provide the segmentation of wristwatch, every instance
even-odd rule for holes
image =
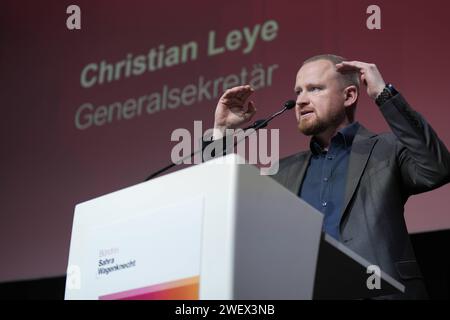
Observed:
[[[394,87],[392,84],[388,83],[380,94],[376,97],[375,101],[378,106],[382,106],[386,101],[395,96],[398,92]]]

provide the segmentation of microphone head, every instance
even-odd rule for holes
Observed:
[[[294,100],[289,100],[285,102],[283,106],[287,109],[289,110],[290,109],[294,108],[296,104],[296,101]]]

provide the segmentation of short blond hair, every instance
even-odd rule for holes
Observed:
[[[344,85],[348,86],[350,85],[354,85],[359,91],[360,85],[360,76],[358,71],[349,71],[347,72],[339,72],[340,75]],[[309,58],[304,61],[302,65],[304,65],[311,62],[321,60],[325,60],[329,61],[334,65],[341,63],[344,61],[349,61],[343,57],[337,55],[331,54],[321,54]]]

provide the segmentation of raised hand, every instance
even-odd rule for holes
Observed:
[[[216,108],[214,128],[220,132],[218,136],[215,132],[214,137],[218,138],[223,134],[226,129],[234,129],[247,122],[251,119],[256,112],[255,105],[253,101],[246,102],[254,90],[248,85],[243,86],[239,86],[226,90],[224,94],[220,98]]]
[[[367,92],[370,97],[374,99],[381,93],[386,85],[385,81],[384,81],[380,72],[375,64],[371,64],[358,61],[345,61],[336,65],[336,67],[338,72],[359,71],[361,78],[361,82],[367,86]]]

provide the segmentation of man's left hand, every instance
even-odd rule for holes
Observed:
[[[337,72],[359,71],[361,77],[361,81],[367,86],[367,92],[370,97],[375,100],[378,95],[382,92],[386,85],[385,81],[384,81],[380,72],[375,64],[371,64],[358,61],[344,61],[344,62],[336,64]]]

